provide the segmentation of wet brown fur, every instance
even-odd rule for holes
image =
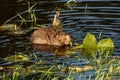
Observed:
[[[48,27],[37,29],[39,30],[34,31],[31,37],[31,42],[34,44],[38,44],[51,45],[60,46],[69,45],[69,44],[71,40],[71,36],[65,33],[65,32],[61,30],[57,30],[56,27],[58,28],[60,25],[60,21],[58,17],[59,17],[59,12],[57,11],[54,17],[53,23],[52,27]]]

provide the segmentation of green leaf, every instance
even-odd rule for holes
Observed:
[[[8,61],[14,62],[18,62],[21,61],[19,62],[29,61],[29,59],[27,55],[26,56],[21,54],[16,54],[18,55],[13,55],[9,57],[6,57],[5,60]]]
[[[89,33],[88,33],[83,40],[83,44],[84,52],[87,53],[96,53],[97,49],[96,39],[94,35]]]
[[[98,51],[102,53],[107,53],[105,52],[113,53],[114,48],[114,44],[112,40],[109,38],[105,38],[107,39],[103,39],[99,41],[98,46]]]

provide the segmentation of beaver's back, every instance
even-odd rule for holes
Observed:
[[[72,40],[70,39],[69,38],[71,38],[71,37],[64,32],[62,31],[58,31],[51,27],[45,27],[47,28],[42,28],[33,32],[31,39],[31,42],[35,44],[40,44],[51,45],[55,45],[59,46],[66,45],[65,43],[66,41],[64,40],[68,40],[66,38],[66,36],[69,36],[68,38],[69,39],[68,41]]]

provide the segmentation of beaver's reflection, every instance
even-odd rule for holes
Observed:
[[[44,45],[36,44],[32,44],[34,50],[38,52],[42,52],[53,53],[57,51],[58,52],[65,52],[70,49],[70,46],[61,46],[63,47],[49,45]]]

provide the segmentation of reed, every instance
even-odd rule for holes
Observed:
[[[38,3],[34,3],[31,7],[30,2],[28,2],[28,10],[26,10],[17,14],[9,19],[7,20],[6,20],[4,24],[6,24],[10,22],[16,18],[19,17],[20,19],[21,24],[22,23],[31,22],[32,24],[32,26],[36,26],[37,24],[36,25],[37,18],[35,12],[35,7],[37,4]],[[22,16],[24,16],[25,15],[28,14],[28,18]]]

